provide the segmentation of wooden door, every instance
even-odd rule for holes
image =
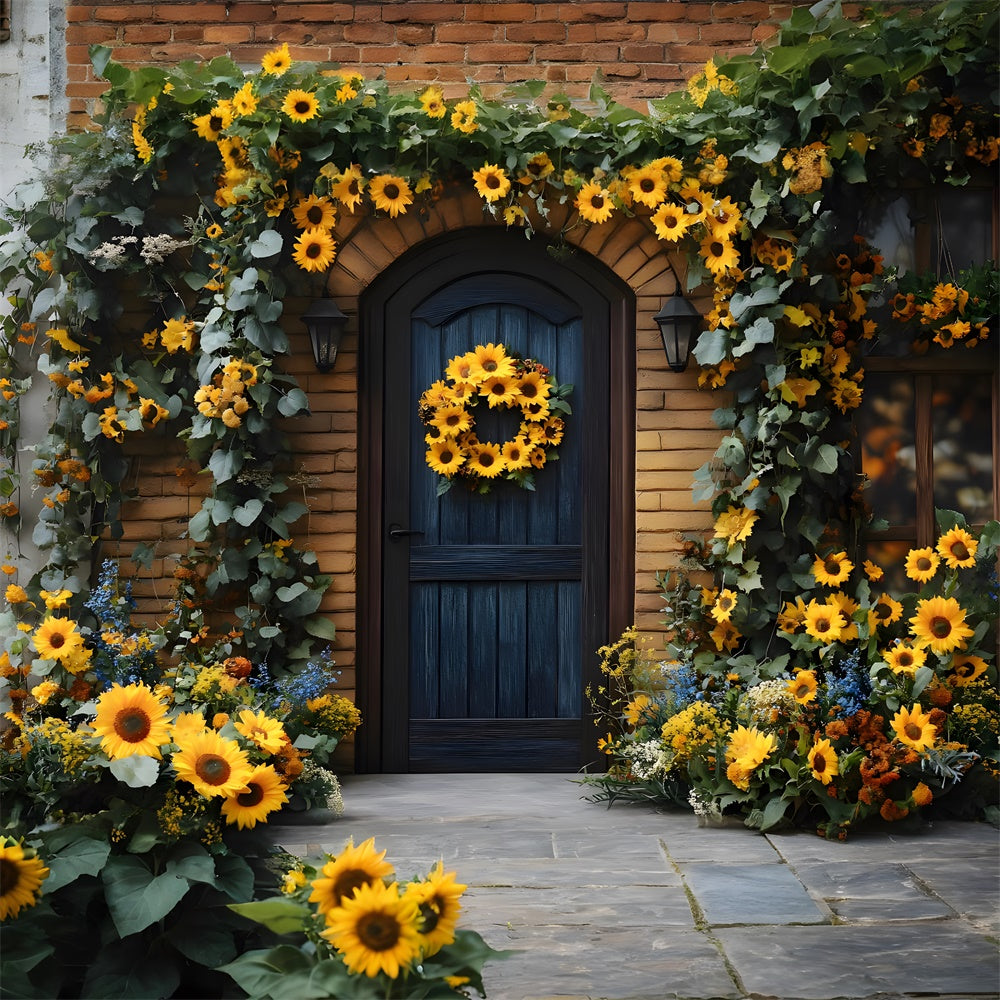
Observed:
[[[467,251],[418,270],[385,300],[377,335],[381,365],[381,407],[379,517],[371,519],[381,566],[379,585],[381,671],[378,679],[381,771],[571,771],[594,759],[594,728],[587,718],[586,685],[596,682],[596,648],[610,636],[612,389],[610,301],[594,284],[519,245],[517,259],[481,235]],[[416,415],[420,394],[441,377],[450,358],[486,343],[500,343],[549,367],[560,382],[575,385],[558,460],[536,471],[534,492],[500,480],[489,495],[473,494],[459,481],[444,496],[437,496],[438,476],[425,464],[425,428]],[[480,439],[505,440],[517,432],[517,411],[490,411],[482,405],[475,410]]]

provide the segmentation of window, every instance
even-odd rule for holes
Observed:
[[[993,323],[989,339],[970,350],[959,344],[947,350],[935,346],[923,356],[914,356],[903,343],[881,344],[865,361],[864,399],[858,414],[860,467],[867,481],[865,497],[876,519],[883,519],[889,527],[867,533],[868,558],[885,567],[901,566],[909,547],[933,545],[937,537],[934,508],[959,510],[975,526],[1000,516],[1000,363],[1000,329]],[[947,189],[910,199],[911,238],[900,247],[884,247],[886,260],[924,270],[940,269],[944,281],[948,272],[997,258],[996,190],[992,186]],[[896,211],[893,225],[898,226],[900,213]]]
[[[11,36],[11,6],[12,0],[0,0],[0,42],[8,41]]]

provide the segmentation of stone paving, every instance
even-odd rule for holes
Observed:
[[[344,779],[345,815],[325,825],[274,827],[275,841],[293,853],[312,857],[373,836],[401,877],[425,873],[439,857],[466,884],[461,925],[477,930],[494,948],[517,949],[515,956],[486,965],[484,980],[492,1000],[681,1000],[894,1000],[934,997],[962,1000],[1000,998],[1000,838],[989,824],[942,822],[858,832],[845,843],[827,842],[807,832],[762,835],[738,826],[705,828],[692,813],[618,804],[610,808],[587,801],[573,775],[546,774],[352,775]]]

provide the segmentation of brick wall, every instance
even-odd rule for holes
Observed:
[[[431,2],[339,3],[316,0],[232,0],[228,2],[126,2],[69,4],[66,9],[68,94],[71,126],[79,127],[103,88],[89,66],[88,45],[111,44],[115,59],[128,65],[166,63],[226,55],[252,68],[276,44],[288,43],[293,58],[336,63],[411,90],[433,82],[442,86],[448,99],[464,94],[469,80],[481,85],[488,95],[513,82],[541,79],[574,98],[584,98],[596,73],[615,100],[638,107],[680,86],[712,56],[747,50],[773,34],[795,5],[806,5],[813,0],[638,0],[631,2],[519,2],[512,0],[484,3]]]

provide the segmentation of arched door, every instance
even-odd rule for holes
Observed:
[[[520,237],[490,230],[446,239],[401,261],[366,295],[363,311],[364,391],[369,419],[362,468],[366,579],[362,627],[377,633],[377,643],[359,643],[359,650],[377,650],[377,663],[359,663],[359,694],[371,729],[358,756],[361,768],[388,771],[453,771],[574,770],[594,758],[595,731],[587,716],[586,686],[597,683],[595,651],[617,627],[612,563],[632,565],[611,522],[624,505],[611,483],[621,484],[620,385],[624,334],[614,339],[612,315],[626,296],[608,276],[583,275]],[[536,473],[534,492],[500,480],[488,495],[474,494],[460,484],[438,497],[438,477],[425,465],[425,429],[417,417],[417,401],[454,356],[488,343],[502,343],[523,356],[537,359],[574,390],[559,458]],[[481,413],[477,408],[477,430],[482,440],[513,438],[518,421],[513,412]]]

